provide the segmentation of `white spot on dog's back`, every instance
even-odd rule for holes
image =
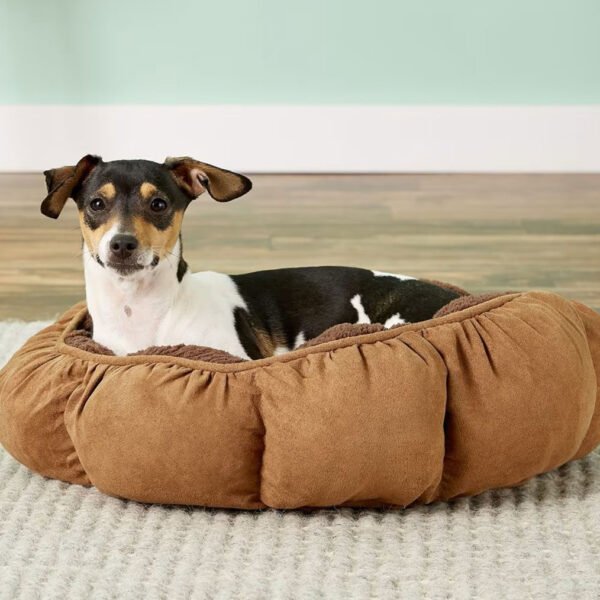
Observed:
[[[373,270],[372,272],[374,276],[379,277],[393,277],[398,279],[402,281],[413,280],[417,279],[416,278],[411,276],[400,274],[396,274],[385,272],[377,271]]]
[[[366,323],[364,324],[372,323],[364,308],[362,304],[361,297],[358,293],[355,296],[351,298],[350,302],[357,312],[358,316],[357,324]]]
[[[385,321],[384,326],[387,329],[400,324],[405,324],[406,322],[405,320],[400,317],[399,313],[396,313],[390,317]]]
[[[290,351],[286,346],[277,346],[274,350],[273,355],[276,356],[284,354]]]

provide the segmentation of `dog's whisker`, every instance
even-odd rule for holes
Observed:
[[[169,255],[174,257],[178,259],[179,257],[174,252],[167,250],[162,249],[164,248],[151,246],[150,248],[154,253],[158,252],[162,250],[165,254],[165,258]]]

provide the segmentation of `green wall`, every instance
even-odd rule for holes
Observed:
[[[123,0],[0,0],[0,103],[55,104],[237,104],[575,104],[600,103],[600,0],[307,0],[301,1],[269,0],[155,1]]]

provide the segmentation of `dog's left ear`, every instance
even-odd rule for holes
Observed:
[[[179,157],[175,158],[169,157],[164,162],[165,167],[169,169],[177,184],[190,198],[195,199],[206,190],[213,199],[222,202],[228,202],[245,194],[251,190],[252,182],[245,176],[205,163],[195,160],[189,157]]]
[[[101,162],[101,158],[93,155],[86,155],[74,166],[67,166],[45,171],[44,172],[48,194],[41,204],[41,212],[46,216],[56,219],[60,214],[68,198],[72,196],[76,189],[85,179],[97,164]]]

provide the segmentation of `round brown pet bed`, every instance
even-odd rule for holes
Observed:
[[[245,361],[218,351],[194,347],[151,348],[141,354],[117,357],[90,341],[85,305],[76,305],[51,326],[31,338],[0,372],[0,442],[16,459],[44,476],[96,487],[109,494],[138,501],[235,508],[406,505],[478,493],[490,488],[514,485],[588,453],[600,442],[600,409],[597,402],[600,367],[600,316],[585,306],[548,293],[529,292],[487,298],[460,297],[430,321],[383,330],[378,325],[341,325],[294,352],[262,360]]]

